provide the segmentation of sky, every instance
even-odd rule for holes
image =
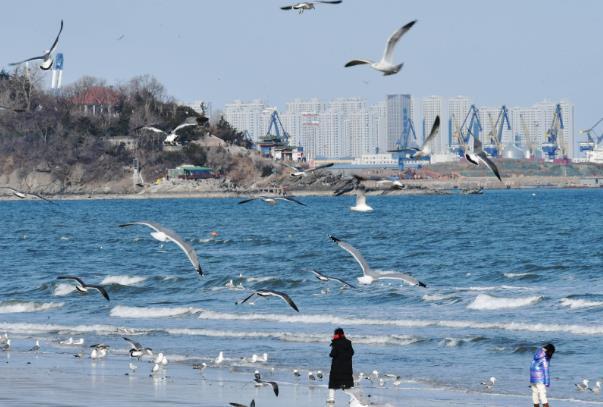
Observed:
[[[513,0],[503,1],[467,0],[345,0],[339,5],[320,5],[302,15],[280,10],[289,0],[128,0],[76,1],[30,0],[6,2],[0,6],[0,66],[36,55],[50,47],[62,19],[66,22],[58,48],[65,56],[64,83],[73,82],[85,74],[105,79],[110,83],[122,83],[137,75],[150,74],[164,84],[169,95],[181,101],[205,100],[212,102],[215,110],[234,100],[261,99],[284,110],[287,101],[297,97],[329,100],[336,97],[361,97],[373,104],[384,99],[386,94],[411,93],[419,103],[422,97],[433,95],[471,97],[479,106],[529,106],[539,101],[567,99],[575,104],[576,130],[589,127],[603,115],[603,55],[601,51],[603,0]],[[343,68],[346,61],[356,58],[380,59],[386,40],[394,30],[414,19],[419,21],[397,46],[394,59],[405,64],[399,75],[385,76],[365,66]]]

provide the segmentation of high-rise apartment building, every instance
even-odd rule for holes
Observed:
[[[416,145],[420,140],[413,140],[410,134],[410,121],[414,121],[414,104],[411,95],[407,94],[386,95],[387,121],[387,149],[392,149],[396,148],[398,143],[410,145]]]
[[[243,102],[238,99],[233,102],[225,105],[223,113],[225,118],[232,126],[240,131],[247,131],[254,141],[256,141],[266,133],[269,120],[266,120],[265,115],[266,105],[260,100],[256,100],[249,102]]]

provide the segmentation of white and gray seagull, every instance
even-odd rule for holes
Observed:
[[[328,237],[337,244],[341,248],[351,254],[361,267],[363,273],[363,277],[358,277],[358,281],[362,284],[370,284],[376,280],[400,280],[412,286],[427,287],[424,283],[407,274],[396,272],[379,272],[372,270],[360,252],[351,245],[332,235]]]
[[[166,228],[157,223],[149,221],[137,221],[119,225],[119,227],[126,227],[136,225],[140,225],[147,226],[155,231],[150,233],[152,237],[162,242],[171,241],[183,250],[194,267],[197,273],[202,276],[203,272],[197,255],[193,247],[189,244],[173,230]]]
[[[253,399],[250,404],[248,406],[243,404],[232,402],[229,403],[230,406],[237,407],[256,407],[255,402]]]
[[[192,126],[196,126],[199,124],[196,122],[191,122],[187,121],[179,125],[170,131],[168,132],[158,128],[154,126],[142,126],[134,129],[131,131],[135,131],[140,129],[145,130],[151,131],[160,134],[164,134],[167,136],[164,140],[164,144],[174,145],[178,136],[177,132],[182,129],[188,127]]]
[[[579,383],[575,384],[577,390],[580,391],[585,391],[589,389],[588,382],[589,384],[589,380],[587,379],[583,379],[581,383]]]
[[[340,283],[344,286],[346,286],[352,288],[357,288],[342,279],[336,277],[328,276],[319,272],[315,270],[308,270],[313,273],[318,280],[325,282],[332,280],[332,281],[336,281]]]
[[[262,195],[256,197],[248,198],[238,202],[238,204],[244,204],[256,200],[261,200],[266,203],[273,206],[276,205],[277,201],[281,201],[292,202],[303,206],[307,206],[303,202],[299,201],[294,197],[285,195],[281,196],[268,196]]]
[[[299,14],[303,14],[304,11],[308,10],[315,9],[315,3],[330,4],[338,4],[342,3],[342,0],[318,0],[320,1],[308,2],[301,2],[286,6],[281,7],[281,10],[297,10]]]
[[[333,163],[329,163],[322,165],[320,165],[310,169],[305,169],[298,167],[285,163],[284,164],[284,165],[293,170],[295,171],[290,174],[291,177],[304,177],[310,174],[319,170],[331,167],[335,164]]]
[[[369,64],[372,68],[381,72],[385,75],[392,75],[398,73],[401,69],[404,63],[396,65],[393,62],[393,55],[395,46],[403,35],[408,32],[417,21],[418,20],[413,20],[397,30],[388,38],[383,56],[380,61],[375,62],[367,59],[358,59],[352,60],[345,64],[345,67],[350,67],[363,64]]]
[[[57,35],[50,49],[45,51],[43,55],[26,59],[22,61],[14,63],[10,63],[9,66],[13,66],[22,64],[31,61],[38,60],[42,60],[42,63],[40,65],[40,69],[45,70],[50,70],[52,67],[54,61],[53,56],[54,51],[55,51],[58,44],[59,38],[63,28],[63,20],[61,20],[59,33]]]
[[[129,351],[130,357],[137,358],[139,361],[142,356],[147,355],[152,357],[153,355],[152,349],[143,347],[139,342],[135,341],[132,340],[126,337],[122,337],[125,341],[129,342],[132,348]]]
[[[271,290],[257,290],[242,300],[234,303],[237,305],[244,303],[255,295],[262,297],[278,297],[284,301],[292,308],[296,311],[299,312],[298,308],[291,298],[290,298],[288,294],[282,292]]]
[[[468,149],[465,149],[465,158],[471,163],[477,166],[482,162],[491,170],[498,179],[502,182],[501,176],[499,171],[496,165],[487,155],[483,150],[481,141],[477,137],[473,136],[474,143],[473,144],[473,151],[469,151]]]
[[[85,283],[81,278],[74,276],[58,276],[57,279],[62,280],[62,279],[69,280],[73,280],[77,283],[75,286],[76,290],[82,293],[87,293],[91,289],[98,291],[107,301],[111,301],[110,300],[109,296],[105,288],[99,285],[90,285]]]
[[[483,386],[488,390],[490,390],[494,387],[496,382],[496,378],[495,377],[491,377],[486,381],[479,383]]]
[[[40,199],[49,203],[55,204],[54,202],[46,198],[41,195],[33,193],[29,193],[21,191],[18,190],[11,187],[6,186],[2,186],[1,189],[6,189],[11,191],[13,195],[21,199],[32,198],[36,198]]]
[[[436,117],[431,129],[430,133],[423,143],[420,148],[410,148],[404,149],[388,150],[388,152],[402,152],[406,150],[413,150],[416,152],[410,157],[414,158],[418,158],[425,157],[431,155],[432,151],[432,147],[433,141],[435,137],[439,132],[440,124],[440,120],[439,115]]]

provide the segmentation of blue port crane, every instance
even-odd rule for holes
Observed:
[[[416,144],[417,138],[416,133],[413,122],[411,118],[406,118],[404,124],[402,133],[401,138],[396,141],[395,146],[395,150],[403,150],[409,148],[409,143],[412,135],[412,139]]]
[[[489,144],[483,147],[486,153],[493,157],[499,156],[502,152],[503,147],[502,142],[503,132],[506,123],[507,130],[511,130],[510,122],[506,105],[503,105],[500,110],[496,122],[492,125],[492,120],[490,114],[489,116],[491,127]]]
[[[603,140],[603,132],[598,137],[595,132],[595,128],[602,122],[603,122],[603,118],[601,118],[592,126],[588,129],[582,130],[581,129],[580,134],[586,134],[587,138],[587,141],[581,142],[579,143],[579,147],[580,151],[591,151],[595,149]]]
[[[475,105],[471,105],[463,122],[461,126],[461,131],[466,130],[466,132],[461,134],[466,145],[468,143],[469,139],[472,135],[476,138],[479,139],[480,132],[483,130],[479,116],[479,109]]]
[[[272,112],[268,129],[264,139],[269,139],[274,140],[288,146],[289,140],[289,134],[284,128],[277,111],[276,110]]]
[[[542,145],[542,149],[548,160],[553,161],[556,157],[558,150],[560,150],[560,155],[564,157],[565,153],[562,143],[560,141],[560,137],[563,133],[559,132],[564,129],[561,107],[559,103],[556,106],[551,125],[545,134],[546,140]]]

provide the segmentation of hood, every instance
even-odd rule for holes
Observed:
[[[535,352],[534,356],[534,360],[539,360],[545,358],[546,354],[545,350],[542,348],[539,349],[539,350]]]

